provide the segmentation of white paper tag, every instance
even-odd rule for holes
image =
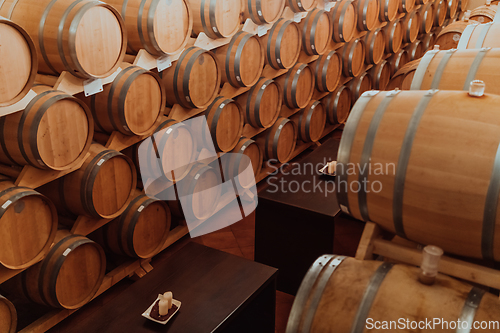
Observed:
[[[0,207],[5,210],[12,202],[13,201],[8,200]]]
[[[98,165],[100,167],[105,161],[106,160],[102,159],[97,163],[97,167]]]
[[[261,37],[267,34],[268,29],[267,29],[266,25],[259,25],[257,28],[257,34],[260,38]]]
[[[96,94],[103,91],[103,84],[101,79],[91,79],[84,81],[83,86],[84,84],[84,93],[86,97]]]
[[[324,9],[325,11],[330,12],[331,9],[335,6],[336,2],[325,1],[324,5]]]
[[[70,248],[67,248],[62,255],[65,257],[72,251]]]
[[[163,56],[157,59],[157,66],[158,72],[161,72],[166,69],[172,66],[172,62],[170,56],[166,55],[168,56]]]
[[[300,13],[294,13],[294,22],[299,23],[301,22],[302,18],[302,14]]]
[[[138,212],[142,212],[145,207],[143,206],[145,205],[141,205],[138,209]]]

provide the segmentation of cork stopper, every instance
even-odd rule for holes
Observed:
[[[491,4],[491,0],[486,0],[486,6],[490,6]]]
[[[443,254],[444,253],[442,249],[436,246],[427,246],[423,249],[422,256],[422,262],[420,266],[421,270],[419,277],[419,281],[424,284],[431,285],[435,283],[435,280],[438,274],[439,267],[439,263]]]
[[[469,90],[469,95],[473,97],[481,97],[484,95],[485,91],[485,85],[484,81],[480,80],[473,80],[470,85]]]
[[[439,51],[440,49],[440,45],[434,45],[433,51],[434,50],[435,51]]]
[[[464,15],[463,20],[465,22],[469,22],[471,14],[471,11],[469,10],[467,10]]]

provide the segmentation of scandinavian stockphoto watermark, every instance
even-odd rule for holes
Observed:
[[[383,190],[383,185],[381,181],[377,180],[372,181],[369,176],[394,176],[396,172],[396,167],[394,163],[370,163],[362,165],[354,163],[338,164],[336,168],[338,174],[353,176],[362,174],[366,177],[353,177],[357,179],[341,179],[336,182],[333,178],[329,179],[321,179],[313,175],[321,175],[320,171],[325,165],[331,161],[325,157],[322,163],[285,163],[279,167],[276,166],[276,160],[270,160],[266,162],[268,168],[273,170],[270,176],[267,180],[268,186],[267,191],[270,193],[303,193],[307,194],[314,193],[320,193],[326,196],[340,190],[347,192],[358,193],[362,191],[366,193],[379,193]],[[302,180],[290,180],[282,177],[278,177],[278,174],[300,176],[307,176],[299,178]]]
[[[162,200],[175,203],[175,207],[180,206],[184,215],[187,226],[192,237],[200,236],[226,227],[240,221],[255,210],[258,202],[255,177],[251,160],[244,152],[245,144],[241,145],[241,149],[229,153],[221,154],[217,150],[205,116],[201,116],[178,122],[169,119],[159,127],[163,127],[141,143],[137,150],[137,159],[142,182],[147,195]]]
[[[382,332],[386,332],[390,330],[406,330],[410,331],[431,330],[435,331],[454,330],[457,332],[470,332],[470,330],[479,330],[500,331],[500,321],[464,321],[459,319],[455,321],[448,321],[442,318],[436,318],[421,320],[418,321],[406,318],[399,318],[398,320],[388,321],[384,321],[376,320],[372,318],[367,318],[365,326],[367,330],[381,330]]]

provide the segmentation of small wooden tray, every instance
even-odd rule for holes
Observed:
[[[160,321],[150,317],[150,314],[154,305],[158,300],[159,302],[159,298],[157,298],[151,305],[142,315],[144,317],[152,321],[165,325],[179,310],[181,306],[181,302],[175,299],[172,300],[172,304],[177,306],[177,308],[175,312],[166,320],[164,321]]]

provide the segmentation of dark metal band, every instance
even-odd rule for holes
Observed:
[[[125,117],[125,104],[128,92],[131,86],[134,82],[137,77],[144,74],[147,75],[152,75],[150,71],[147,71],[143,69],[139,69],[135,68],[135,72],[130,75],[125,81],[120,90],[118,97],[118,112],[117,114],[121,124],[121,128],[117,128],[117,130],[125,134],[129,134],[131,131],[128,125],[128,121]],[[123,132],[121,131],[126,130]]]
[[[78,77],[81,76],[72,68],[71,68],[66,58],[64,51],[63,41],[64,27],[66,23],[66,20],[71,12],[74,8],[74,7],[84,0],[77,0],[71,4],[64,13],[61,18],[60,23],[58,27],[57,39],[57,43],[59,56],[62,62],[65,69],[69,72]],[[86,3],[84,7],[90,4]]]
[[[485,292],[485,291],[474,286],[469,293],[464,305],[461,316],[459,321],[468,323],[467,328],[459,327],[457,328],[456,333],[470,333],[473,325],[475,316]]]
[[[273,62],[271,53],[272,37],[279,23],[280,22],[285,20],[282,18],[281,18],[275,22],[272,27],[268,33],[268,38],[267,42],[266,55],[268,62],[273,68],[275,68]]]
[[[415,72],[415,73],[411,86],[410,90],[421,90],[422,83],[429,65],[433,59],[439,51],[440,50],[431,50],[426,53],[421,59],[419,64]]]
[[[131,253],[132,252],[135,256],[139,257],[139,254],[135,251],[134,242],[134,231],[136,226],[139,221],[140,214],[141,214],[143,210],[139,211],[140,210],[135,210],[131,218],[131,221],[129,227],[129,232],[127,236],[127,246]],[[147,208],[149,205],[157,201],[158,200],[150,198],[142,202],[140,207],[144,207],[143,209]],[[147,197],[145,196],[140,196],[143,197]]]
[[[142,26],[142,19],[145,5],[148,0],[142,0],[140,4],[137,17],[137,21],[138,33],[142,47],[143,45],[147,51],[151,53],[149,49],[148,51],[148,47],[144,37],[144,34]]]
[[[475,78],[480,65],[488,52],[492,48],[481,48],[483,49],[479,50],[473,62],[470,67],[467,77],[465,81],[463,89],[464,91],[468,91],[471,83]]]
[[[17,193],[11,197],[8,198],[8,201],[12,201],[10,205],[5,206],[5,201],[1,207],[0,205],[0,219],[1,219],[11,204],[23,198],[29,196],[40,196],[40,193],[34,191],[27,188],[21,187],[23,188],[17,187],[11,187],[12,190],[25,189],[25,191]]]
[[[112,126],[115,130],[119,131],[121,130],[116,123],[113,113],[113,99],[115,94],[115,90],[119,87],[117,87],[121,82],[121,78],[126,74],[131,71],[132,71],[137,68],[133,66],[130,66],[120,72],[117,76],[113,81],[110,88],[108,95],[107,108],[107,112],[109,120]]]
[[[286,69],[281,60],[281,44],[286,28],[293,22],[291,21],[286,21],[281,27],[278,33],[275,46],[275,55],[277,64],[280,69]],[[268,37],[271,38],[271,37],[272,36]]]
[[[58,71],[54,68],[49,59],[46,53],[45,48],[44,32],[46,20],[53,6],[58,0],[52,0],[47,6],[40,20],[38,32],[38,39],[40,50],[40,52],[44,60],[44,61],[49,68],[54,74],[58,74]]]
[[[145,197],[147,196],[145,195],[139,195],[132,200],[127,207],[119,217],[119,221],[118,232],[113,234],[113,237],[116,237],[116,241],[118,245],[119,250],[124,254],[128,254],[128,252],[124,247],[123,242],[121,237],[122,237],[125,225],[126,220],[130,211],[135,204],[140,200]],[[134,255],[138,255],[133,250],[133,240],[131,246],[129,246],[128,240],[129,236],[127,233],[127,245],[129,249],[131,249],[134,253]]]
[[[208,52],[204,49],[200,49],[194,53],[189,60],[186,66],[182,84],[183,84],[183,93],[185,97],[184,101],[188,101],[190,106],[194,108],[198,107],[192,102],[189,86],[192,68],[193,68],[194,64],[202,54]]]

